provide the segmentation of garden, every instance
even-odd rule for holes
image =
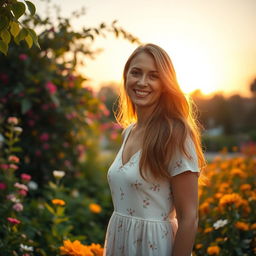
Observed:
[[[78,32],[73,28],[69,19],[58,16],[55,23],[49,17],[43,18],[36,14],[34,5],[27,0],[23,8],[17,0],[12,7],[12,16],[5,10],[6,16],[1,17],[0,68],[0,233],[0,256],[47,256],[51,255],[84,256],[103,256],[103,245],[107,224],[113,210],[111,198],[106,176],[107,170],[121,141],[121,128],[113,121],[113,117],[105,98],[96,94],[93,89],[87,86],[87,78],[77,72],[77,67],[83,60],[97,54],[90,47],[97,37],[113,34],[118,38],[139,44],[139,40],[119,26],[115,21],[111,24],[102,23],[97,27],[87,27]],[[236,153],[231,157],[225,148],[208,164],[199,188],[199,208],[200,220],[193,255],[247,256],[256,255],[256,171],[256,145],[252,143],[242,147],[232,147],[232,151]],[[17,20],[24,14],[21,24]],[[26,16],[24,8],[31,13]],[[83,14],[76,13],[73,18]]]

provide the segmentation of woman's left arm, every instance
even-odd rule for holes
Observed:
[[[171,184],[172,189],[174,206],[175,206],[178,223],[178,229],[175,238],[172,256],[190,256],[192,251],[198,226],[198,177],[197,173],[187,171],[172,177]]]

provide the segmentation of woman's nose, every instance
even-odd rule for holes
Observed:
[[[138,81],[138,85],[143,86],[149,85],[148,84],[148,83],[146,75],[142,75]]]

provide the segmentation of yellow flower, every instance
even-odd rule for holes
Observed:
[[[215,241],[217,242],[221,242],[224,241],[224,238],[219,238],[221,237],[217,238],[216,239]]]
[[[247,231],[248,229],[249,231],[249,225],[248,224],[244,222],[239,222],[239,221],[235,223],[235,227],[241,230]]]
[[[100,244],[96,244],[92,243],[89,247],[92,252],[97,256],[103,256],[103,250],[104,250],[101,246]]]
[[[89,204],[89,208],[91,212],[96,213],[100,213],[102,209],[100,205],[94,203],[90,203],[92,204]]]
[[[64,246],[59,247],[61,256],[62,255],[75,256],[94,256],[94,255],[91,251],[89,247],[82,244],[81,243],[80,241],[76,240],[73,242],[72,242],[69,240],[65,240],[64,242]]]
[[[218,255],[220,252],[220,247],[218,246],[211,246],[207,248],[207,253],[210,255]]]
[[[56,205],[64,206],[66,204],[64,200],[58,199],[52,199],[52,203]]]

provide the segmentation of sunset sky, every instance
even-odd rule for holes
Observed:
[[[51,4],[61,4],[61,12],[63,16],[69,17],[72,11],[79,10],[83,5],[86,9],[86,15],[73,23],[75,28],[96,26],[102,22],[110,23],[114,20],[118,20],[118,24],[137,37],[144,43],[152,42],[164,48],[169,54],[175,67],[180,85],[184,92],[190,92],[198,88],[204,93],[219,91],[228,94],[238,93],[249,96],[249,85],[256,76],[256,0],[153,0],[72,0],[53,0]],[[103,48],[103,52],[94,60],[88,60],[86,66],[80,70],[87,76],[91,78],[90,85],[96,89],[102,84],[108,84],[112,82],[120,82],[123,68],[126,60],[136,46],[123,39],[116,39],[110,35],[105,39],[99,39],[93,44],[93,48]],[[45,14],[45,3],[38,0],[35,3],[40,14]]]

